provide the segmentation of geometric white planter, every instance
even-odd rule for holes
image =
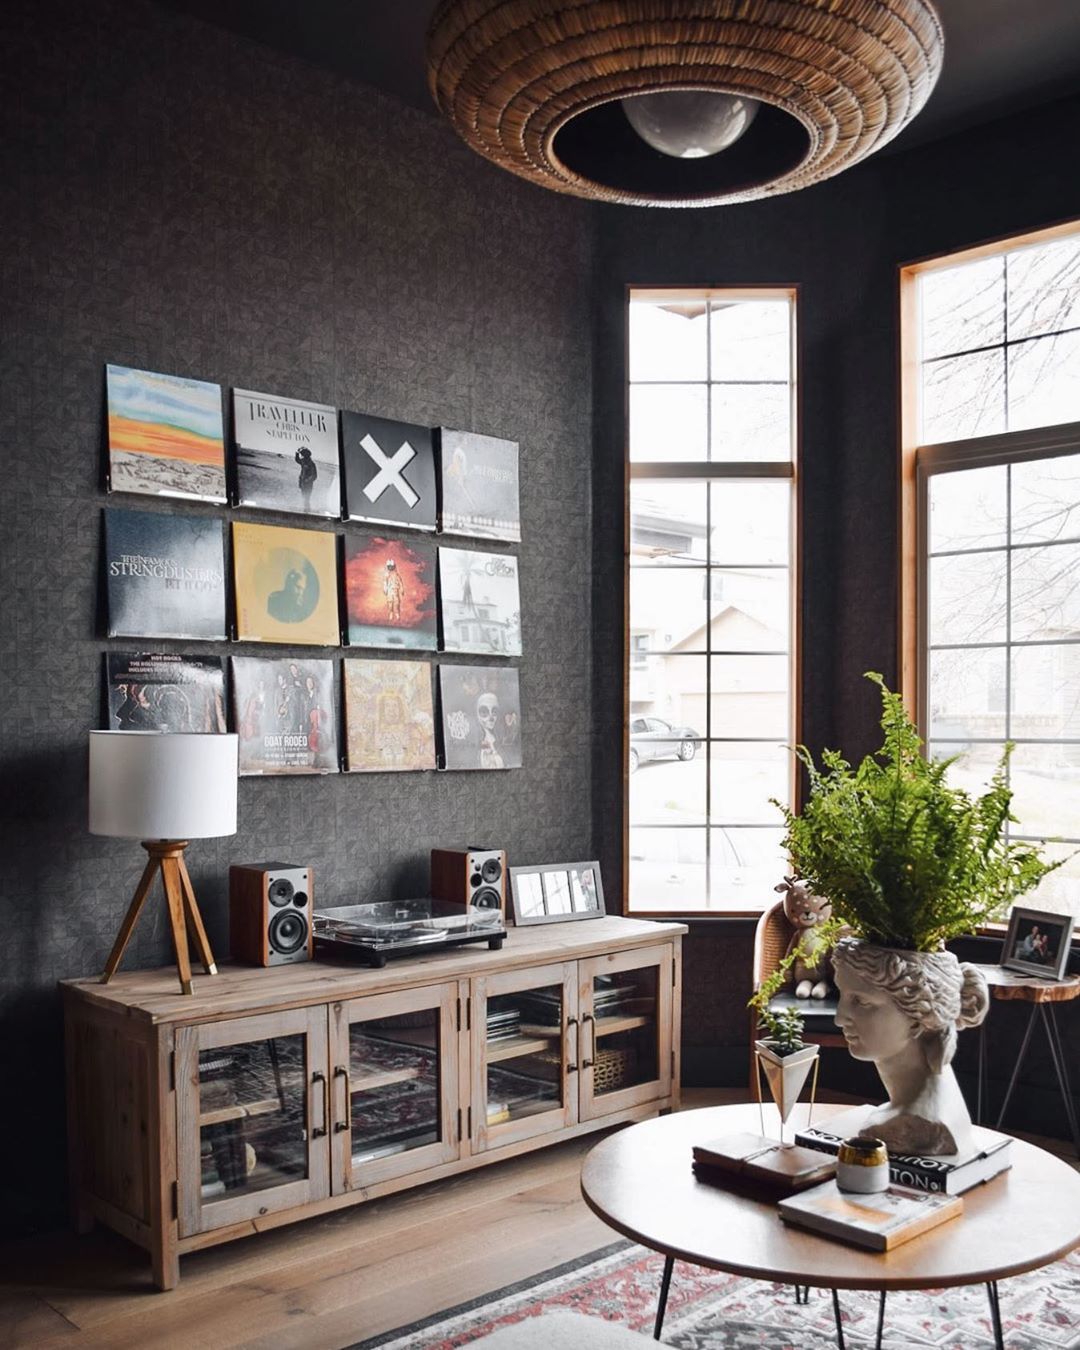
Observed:
[[[779,1112],[782,1125],[786,1123],[797,1101],[819,1051],[819,1046],[815,1044],[806,1045],[802,1049],[782,1056],[776,1053],[768,1041],[756,1040],[754,1045],[758,1063],[764,1070],[772,1096]]]

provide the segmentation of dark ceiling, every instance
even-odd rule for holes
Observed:
[[[947,39],[943,74],[926,108],[890,148],[912,146],[1080,90],[1080,0],[937,0]],[[177,8],[390,93],[434,115],[424,73],[424,32],[436,0],[165,0]]]

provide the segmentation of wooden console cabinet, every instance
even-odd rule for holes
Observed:
[[[174,969],[120,974],[108,986],[89,980],[64,982],[72,1212],[81,1231],[97,1219],[151,1251],[154,1281],[163,1289],[176,1285],[181,1254],[469,1169],[612,1123],[642,1119],[678,1105],[682,925],[607,917],[570,924],[512,929],[501,952],[468,946],[371,969],[334,960],[270,969],[226,967],[215,977],[197,978],[194,997],[179,994]]]

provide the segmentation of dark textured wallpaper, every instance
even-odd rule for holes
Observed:
[[[134,644],[105,638],[98,597],[101,444],[105,362],[191,376],[429,425],[444,424],[521,442],[522,696],[525,768],[505,773],[383,775],[241,781],[237,837],[192,843],[188,862],[216,952],[225,955],[227,864],[276,857],[313,865],[320,898],[340,902],[426,893],[428,849],[474,842],[506,847],[516,864],[591,855],[590,298],[593,215],[589,208],[521,184],[470,154],[441,122],[364,88],[147,2],[10,0],[1,17],[6,121],[0,215],[3,435],[0,543],[5,591],[0,614],[4,891],[2,1082],[18,1094],[19,1113],[0,1112],[7,1128],[4,1228],[56,1221],[62,1202],[64,1125],[58,979],[100,970],[143,865],[139,845],[86,834],[86,732],[100,721],[102,651]],[[162,905],[152,901],[124,963],[146,966],[171,960]],[[110,499],[127,507],[297,524],[297,519],[127,496]],[[284,647],[166,643],[167,649],[278,656]]]

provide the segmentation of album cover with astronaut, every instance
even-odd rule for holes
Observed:
[[[341,415],[342,460],[345,477],[345,519],[435,531],[437,506],[433,434],[429,428],[344,410]]]
[[[232,662],[232,687],[235,724],[239,740],[239,771],[241,775],[337,774],[339,767],[336,700],[334,685],[334,662],[329,659],[233,657]]]
[[[518,563],[516,556],[442,547],[439,551],[439,572],[443,646],[445,651],[500,656],[518,656],[522,652]]]
[[[226,636],[225,617],[224,523],[220,519],[110,508],[104,509],[104,564],[108,618],[107,636],[221,640]]]
[[[341,507],[337,410],[332,406],[309,403],[242,389],[233,389],[234,437],[238,504],[257,508],[325,517],[340,517]]]
[[[376,772],[433,770],[436,766],[431,664],[423,661],[346,659],[343,663],[346,736],[346,767],[348,772]]]
[[[436,545],[427,539],[394,540],[372,535],[346,535],[344,568],[348,643],[356,646],[435,651],[437,644],[436,582]]]
[[[522,727],[518,673],[515,667],[439,665],[441,723],[445,769],[508,769],[522,767]]]
[[[517,542],[521,538],[519,492],[519,446],[517,442],[477,433],[440,428],[438,432],[443,533],[465,535]]]
[[[337,566],[337,536],[334,532],[232,522],[237,639],[294,645],[338,646],[340,642]]]
[[[109,652],[106,657],[108,715],[105,729],[118,730],[149,730],[190,733],[222,733],[226,732],[225,688],[222,658],[162,652],[139,653]]]

